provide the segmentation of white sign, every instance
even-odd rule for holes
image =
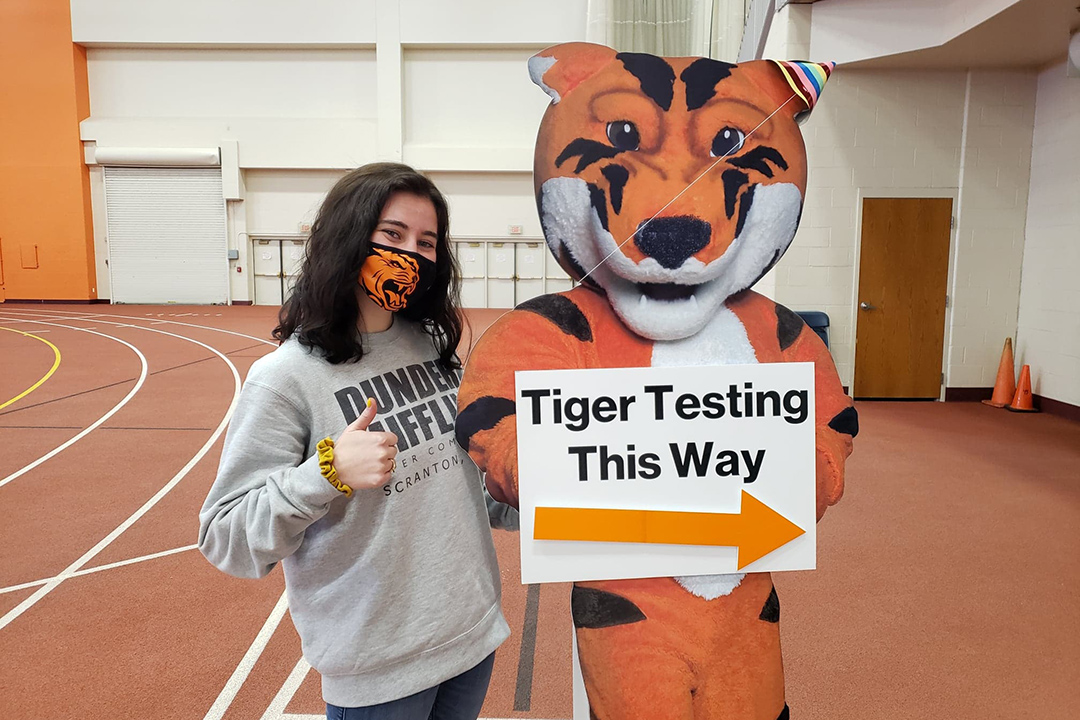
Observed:
[[[516,372],[518,461],[522,583],[561,582],[813,569],[816,559],[814,373],[812,362],[698,367],[526,371]]]

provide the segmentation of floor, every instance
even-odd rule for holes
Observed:
[[[0,305],[0,720],[63,716],[107,720],[152,715],[177,719],[279,720],[320,717],[318,678],[304,662],[285,604],[280,570],[260,581],[234,580],[211,567],[196,550],[197,514],[213,477],[232,402],[251,362],[272,349],[273,308]],[[819,525],[818,571],[775,575],[782,606],[787,690],[793,718],[1075,718],[1080,698],[1080,425],[1049,415],[1019,415],[973,403],[862,403],[860,435],[848,467],[848,493]],[[571,716],[570,632],[567,586],[521,587],[515,535],[496,531],[505,595],[504,610],[515,632],[499,652],[484,718],[563,718]],[[474,313],[477,333],[499,313]]]

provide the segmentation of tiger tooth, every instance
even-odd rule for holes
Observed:
[[[696,309],[698,304],[696,297],[696,295],[692,294],[689,297],[689,301],[692,306]]]
[[[641,308],[645,308],[647,304],[647,298],[645,294],[641,294],[639,298],[639,307]]]

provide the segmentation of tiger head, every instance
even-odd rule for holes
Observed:
[[[540,125],[534,159],[534,178],[542,225],[550,250],[570,276],[606,294],[616,312],[633,331],[650,339],[675,340],[700,331],[728,297],[752,286],[779,260],[794,236],[801,212],[806,182],[806,153],[797,121],[811,110],[833,65],[755,61],[735,65],[705,58],[668,58],[616,51],[599,45],[572,43],[551,47],[529,60],[530,77],[553,98]]]
[[[406,307],[409,296],[416,290],[420,281],[420,269],[417,260],[407,255],[373,246],[370,254],[361,267],[360,280],[369,296],[385,309],[394,312],[399,311]]]

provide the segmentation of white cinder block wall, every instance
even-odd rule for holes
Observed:
[[[952,284],[953,307],[948,349],[947,384],[951,387],[993,387],[1005,337],[1015,337],[1028,196],[1035,103],[1035,76],[1032,72],[971,72],[968,96]]]
[[[954,199],[954,227],[943,369],[946,387],[992,387],[1004,339],[1016,333],[1021,260],[1023,253],[1035,104],[1035,74],[1031,72],[982,71],[870,70],[840,66],[827,84],[819,107],[804,127],[809,169],[806,203],[799,232],[779,266],[760,283],[759,290],[796,310],[820,310],[830,314],[832,351],[844,384],[853,384],[857,311],[858,255],[863,197],[948,197]],[[766,45],[766,57],[823,61],[831,58],[806,57],[810,49],[812,5],[788,5],[777,15]]]
[[[776,300],[797,310],[820,310],[829,314],[831,348],[843,383],[850,386],[853,380],[855,303],[861,198],[868,196],[954,196],[958,182],[963,119],[964,79],[963,73],[847,71],[841,68],[829,80],[818,108],[803,128],[809,167],[807,191],[801,226],[791,247],[776,269]]]
[[[1038,77],[1031,171],[1017,339],[1018,363],[1031,363],[1034,392],[1045,397],[1080,406],[1080,240],[1080,79],[1066,77],[1064,63],[1042,71]]]
[[[946,357],[942,361],[948,387],[987,387],[993,384],[1003,340],[1015,333],[1034,106],[1034,74],[1000,72],[847,70],[840,67],[829,81],[818,109],[803,128],[809,164],[808,187],[801,227],[792,246],[775,271],[775,299],[798,310],[821,310],[830,314],[832,349],[843,383],[853,384],[861,204],[865,197],[951,197],[954,201],[955,228],[950,273],[951,306],[946,315]]]

